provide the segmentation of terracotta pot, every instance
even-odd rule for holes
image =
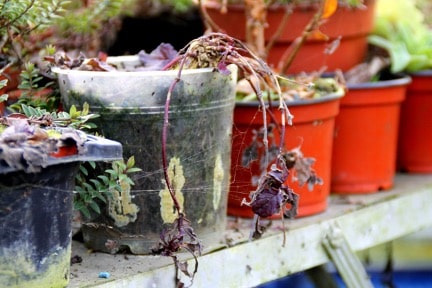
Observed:
[[[308,190],[307,185],[300,187],[297,182],[292,182],[290,177],[286,184],[300,195],[298,216],[306,216],[322,212],[326,209],[328,197],[330,192],[330,184],[331,154],[333,138],[334,118],[339,112],[339,96],[334,95],[315,100],[294,102],[288,103],[290,111],[294,116],[293,126],[287,128],[285,135],[285,149],[292,149],[300,146],[305,157],[314,157],[316,161],[313,167],[317,173],[323,180],[323,185],[316,185],[312,191]],[[240,203],[244,197],[248,200],[249,193],[257,188],[252,183],[260,174],[259,161],[253,161],[249,167],[242,166],[242,157],[246,148],[250,146],[254,132],[264,127],[261,113],[258,108],[258,103],[245,103],[237,102],[234,112],[234,119],[232,153],[231,160],[231,182],[229,195],[228,214],[233,216],[248,217],[254,217],[251,208]],[[276,119],[280,119],[280,113],[275,103],[273,111]],[[275,131],[274,143],[278,145],[280,135]],[[278,214],[272,218],[281,218]]]
[[[340,113],[336,116],[333,148],[331,191],[338,194],[359,193],[371,193],[391,188],[396,169],[397,138],[401,103],[405,97],[406,88],[410,82],[410,78],[405,76],[398,79],[352,85],[348,85],[348,91],[340,104]]]
[[[399,133],[398,163],[398,168],[402,171],[409,172],[432,173],[432,135],[430,129],[432,122],[431,114],[432,110],[432,70],[416,73],[411,75],[412,79],[412,83],[408,86],[406,100],[402,103],[401,114],[401,120]]]
[[[301,48],[295,60],[286,72],[288,74],[294,74],[305,71],[316,71],[326,66],[328,71],[339,69],[346,71],[363,61],[367,50],[367,36],[372,30],[374,23],[374,14],[375,0],[365,0],[366,9],[359,9],[340,7],[319,29],[330,38],[326,41],[322,40],[308,40]],[[290,16],[286,26],[279,39],[270,51],[267,60],[270,65],[277,66],[283,54],[295,39],[301,35],[304,28],[316,12],[316,7],[296,7]],[[228,5],[228,13],[224,14],[220,13],[220,4],[214,1],[206,1],[207,12],[217,25],[228,34],[241,40],[245,40],[245,14],[243,5]],[[282,6],[274,6],[268,9],[267,19],[268,27],[265,31],[265,39],[269,40],[278,28],[286,9]],[[329,44],[341,37],[340,44],[335,53],[328,55],[324,53]]]

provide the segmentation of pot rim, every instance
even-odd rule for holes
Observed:
[[[93,77],[103,77],[122,76],[134,76],[138,75],[143,76],[147,75],[150,76],[177,76],[180,70],[169,70],[163,71],[159,70],[139,71],[86,71],[80,70],[64,69],[57,67],[52,67],[51,71],[57,74],[64,75],[73,74],[78,74],[82,76],[87,75]],[[215,72],[215,68],[197,68],[193,69],[182,69],[182,75],[192,75],[202,73],[206,73]]]
[[[345,91],[337,91],[339,92],[334,92],[318,98],[313,98],[289,100],[285,101],[288,107],[295,106],[302,106],[306,105],[315,104],[336,100],[341,98],[345,95]],[[260,101],[236,101],[235,104],[237,106],[246,106],[255,107],[260,105]],[[279,100],[273,100],[275,101],[271,101],[271,105],[276,108],[279,104]],[[268,101],[265,101],[266,104],[268,104]]]
[[[156,70],[134,71],[119,70],[115,71],[90,71],[69,69],[65,69],[57,67],[52,67],[51,71],[55,73],[64,75],[71,74],[88,75],[100,77],[111,77],[115,72],[115,75],[123,76],[127,75],[130,76],[134,76],[138,75],[143,76],[147,75],[152,76],[163,76],[161,75],[177,76],[179,72],[178,68],[177,70]],[[107,58],[107,62],[116,66],[121,65],[139,66],[141,63],[138,55],[125,55],[123,56],[112,56]],[[182,75],[191,75],[201,73],[205,73],[214,72],[216,68],[211,67],[207,68],[182,69]],[[232,73],[233,72],[237,71],[231,69]]]
[[[374,82],[368,82],[352,84],[347,84],[347,89],[350,90],[368,89],[385,88],[391,86],[402,86],[410,84],[412,82],[412,78],[408,75],[404,74],[396,74],[394,79],[386,80],[382,80]]]
[[[409,73],[409,75],[413,76],[426,77],[431,77],[432,75],[432,69],[425,69],[427,70],[423,70]]]
[[[314,11],[318,10],[319,6],[317,3],[299,3],[295,5],[294,4],[294,8],[299,11]],[[219,10],[222,8],[222,4],[218,1],[206,0],[208,1],[203,1],[203,5],[208,9],[212,9]],[[227,7],[232,10],[243,11],[244,9],[244,4],[240,3],[227,3]],[[268,9],[269,11],[274,10],[286,10],[286,8],[290,4],[280,4],[276,3],[269,6]],[[365,9],[362,7],[349,7],[344,5],[340,5],[340,9],[341,8],[348,10],[359,9]],[[364,5],[369,5],[377,0],[366,0]]]

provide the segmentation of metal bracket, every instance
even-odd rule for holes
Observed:
[[[330,227],[329,232],[323,240],[323,245],[328,255],[334,264],[348,288],[373,288],[373,285],[366,271],[357,255],[352,251],[340,228],[334,225]]]

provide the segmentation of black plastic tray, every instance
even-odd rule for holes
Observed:
[[[91,135],[87,135],[84,145],[85,148],[84,153],[68,156],[58,158],[49,156],[47,160],[43,167],[65,163],[75,162],[92,161],[110,161],[119,160],[123,158],[122,144],[116,141],[111,140]],[[0,162],[0,174],[4,174],[21,170],[14,167],[9,167],[5,162]]]

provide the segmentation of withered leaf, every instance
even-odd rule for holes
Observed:
[[[149,54],[142,50],[138,54],[140,61],[143,63],[144,67],[139,70],[151,70],[155,71],[157,70],[161,70],[177,56],[177,52],[171,44],[165,43],[161,43],[158,47],[151,52]]]

